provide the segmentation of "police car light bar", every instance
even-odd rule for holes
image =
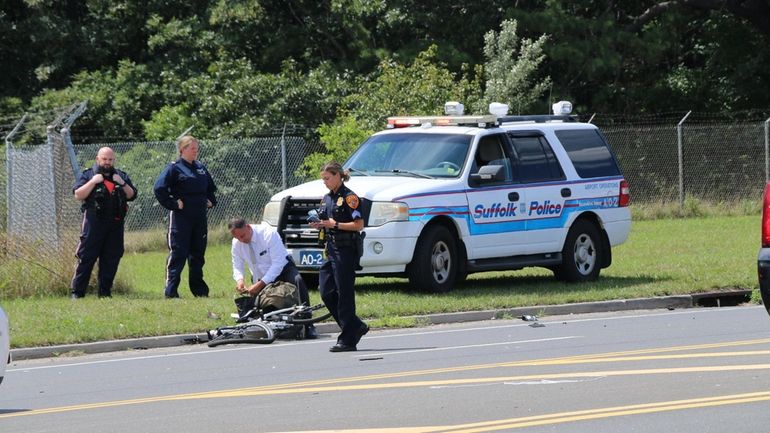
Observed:
[[[493,102],[489,104],[489,112],[497,117],[502,117],[507,116],[509,107],[507,104],[501,103]]]
[[[571,102],[567,101],[560,101],[552,104],[553,115],[567,115],[571,114],[572,106]]]
[[[462,103],[454,101],[450,101],[445,103],[444,107],[444,111],[446,115],[451,116],[462,116],[464,113],[464,106]]]
[[[387,122],[387,129],[397,128],[425,125],[440,126],[450,126],[471,125],[481,127],[497,126],[497,116],[491,115],[473,116],[415,116],[393,117],[388,117]]]

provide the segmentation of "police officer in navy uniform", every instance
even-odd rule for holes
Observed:
[[[341,329],[335,345],[330,348],[330,352],[341,352],[356,351],[360,339],[369,331],[369,327],[356,315],[355,294],[354,290],[355,272],[359,265],[361,232],[365,228],[358,196],[344,185],[344,181],[349,180],[349,176],[337,162],[329,162],[321,168],[321,178],[330,192],[324,196],[320,212],[320,222],[310,222],[311,227],[325,230],[326,258],[319,272],[319,290],[323,301]]]
[[[80,173],[73,187],[73,192],[76,199],[82,201],[83,216],[80,239],[76,252],[78,262],[71,284],[71,297],[75,299],[84,297],[94,265],[99,260],[98,283],[98,297],[111,297],[111,291],[120,260],[124,252],[124,221],[128,208],[127,202],[136,199],[137,190],[126,173],[114,168],[115,157],[112,148],[103,147],[98,150],[95,165]]]
[[[201,162],[197,160],[199,148],[198,139],[188,135],[180,138],[177,142],[180,159],[167,165],[160,174],[154,185],[154,193],[160,204],[170,211],[168,237],[169,257],[168,255],[165,291],[165,298],[179,298],[178,288],[185,262],[189,262],[189,284],[192,294],[197,297],[208,297],[209,289],[203,278],[203,269],[207,244],[207,210],[216,205],[216,187],[208,170]]]

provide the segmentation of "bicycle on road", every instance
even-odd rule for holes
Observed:
[[[326,308],[322,303],[314,306],[298,305],[265,313],[255,308],[236,318],[239,323],[233,326],[220,327],[207,332],[209,340],[207,344],[211,347],[228,344],[270,344],[278,338],[291,338],[299,340],[304,339],[305,325],[314,324],[331,317],[331,313],[320,313],[321,309]]]

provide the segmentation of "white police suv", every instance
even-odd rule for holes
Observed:
[[[571,103],[554,103],[554,115],[508,116],[505,104],[490,104],[491,115],[462,116],[462,103],[446,103],[447,116],[388,118],[388,129],[371,135],[344,164],[352,177],[346,184],[361,198],[366,232],[360,275],[408,277],[412,287],[433,292],[448,291],[469,273],[536,266],[550,268],[557,278],[573,282],[593,280],[612,262],[612,247],[626,241],[630,230],[629,187],[602,133],[592,124],[577,122],[571,115]],[[323,255],[318,232],[307,225],[307,211],[317,208],[327,190],[319,179],[283,191],[273,196],[264,209],[263,221],[277,228],[301,272],[308,277],[321,266]]]

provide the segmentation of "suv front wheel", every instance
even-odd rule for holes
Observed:
[[[408,275],[411,286],[416,289],[436,293],[449,291],[454,284],[458,268],[457,244],[455,238],[448,229],[440,225],[427,226],[418,239],[412,261],[408,267]]]
[[[603,254],[600,233],[596,225],[586,220],[578,220],[573,224],[568,233],[562,253],[562,263],[553,270],[557,279],[573,282],[593,281],[597,279],[601,268],[601,261]]]

